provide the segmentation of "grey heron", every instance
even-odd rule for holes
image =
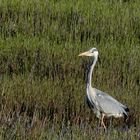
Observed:
[[[104,122],[104,117],[110,117],[112,116],[116,118],[122,117],[127,118],[128,116],[128,111],[129,111],[128,107],[124,105],[115,99],[111,96],[106,93],[101,91],[97,89],[92,87],[91,83],[92,79],[92,73],[98,59],[98,50],[95,48],[90,49],[90,50],[83,53],[79,54],[79,56],[90,56],[94,58],[93,62],[90,67],[88,74],[86,86],[86,97],[88,106],[93,110],[96,115],[101,121],[101,126],[103,126],[105,130],[106,128],[106,126]]]

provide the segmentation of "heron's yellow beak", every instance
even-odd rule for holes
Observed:
[[[91,53],[89,51],[87,51],[85,52],[81,53],[77,56],[91,56]]]

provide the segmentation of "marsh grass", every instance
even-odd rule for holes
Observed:
[[[140,84],[140,35],[139,31],[140,23],[140,10],[139,1],[121,1],[117,2],[113,1],[82,1],[72,2],[63,0],[59,1],[34,1],[30,0],[22,1],[17,0],[7,1],[0,0],[0,11],[0,86],[0,139],[81,139],[139,139],[140,127],[140,114],[139,110],[140,106],[139,100]],[[100,57],[95,69],[93,79],[93,86],[105,91],[125,104],[130,108],[130,117],[126,125],[122,120],[113,120],[112,124],[106,132],[99,128],[99,123],[92,111],[88,109],[84,101],[85,95],[85,86],[87,71],[87,63],[89,63],[89,58],[79,58],[77,54],[86,50],[94,46],[98,48]]]

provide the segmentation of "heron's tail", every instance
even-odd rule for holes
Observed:
[[[125,111],[128,112],[130,111],[128,107],[124,108]]]
[[[128,107],[125,107],[124,110],[126,112],[122,113],[124,114],[124,121],[127,122],[128,118],[128,114],[126,114],[130,111]]]

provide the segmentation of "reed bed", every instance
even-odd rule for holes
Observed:
[[[52,1],[14,0],[10,1],[6,0],[0,0],[0,139],[35,139],[39,140],[52,139],[74,139],[78,140],[85,139],[140,139],[140,99],[139,95],[140,91],[140,35],[139,29],[140,25],[140,4],[139,0],[132,1],[126,0],[117,1],[113,0],[77,1],[70,1],[63,0],[59,1],[53,0]],[[87,73],[87,65],[91,60],[87,58],[79,58],[78,54],[92,47],[96,47],[99,51],[99,60],[94,70],[93,85],[94,86],[108,93],[126,105],[130,108],[130,117],[126,124],[121,120],[114,120],[108,127],[108,131],[104,132],[99,126],[98,120],[93,113],[87,106],[84,100],[85,96],[85,85]],[[110,124],[108,119],[106,123]]]

